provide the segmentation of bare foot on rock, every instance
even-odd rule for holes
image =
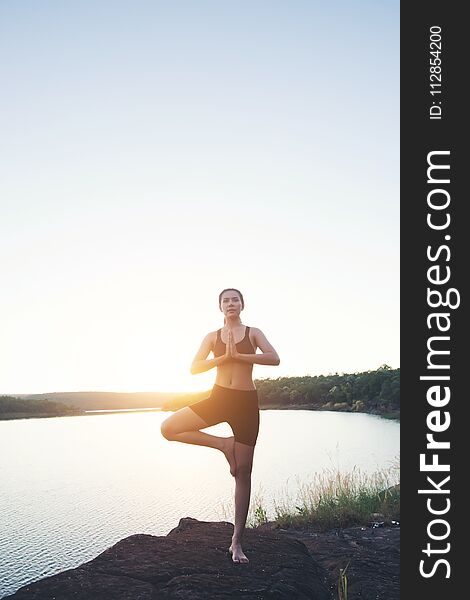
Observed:
[[[229,464],[230,468],[230,472],[233,477],[236,473],[236,464],[234,444],[235,444],[234,438],[232,435],[231,437],[225,438],[221,449],[225,456]]]
[[[245,564],[249,563],[249,560],[242,550],[241,544],[232,542],[231,546],[229,548],[229,552],[232,556],[232,560],[234,563]]]

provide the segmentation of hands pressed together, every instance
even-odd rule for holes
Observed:
[[[231,330],[228,330],[228,335],[226,345],[226,351],[224,356],[226,360],[234,360],[238,358],[239,356],[234,339],[234,337]]]

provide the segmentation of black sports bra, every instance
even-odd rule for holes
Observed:
[[[249,333],[250,327],[245,326],[245,336],[240,342],[236,344],[237,351],[242,354],[254,354],[255,350],[249,338]],[[213,351],[214,356],[217,357],[222,356],[226,351],[226,343],[223,342],[221,338],[221,328],[217,332],[217,337],[215,345]]]

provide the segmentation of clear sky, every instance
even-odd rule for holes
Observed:
[[[216,298],[223,287],[236,286],[245,294],[244,323],[261,328],[281,356],[279,367],[255,366],[255,377],[353,372],[399,363],[399,1],[378,2],[249,0],[238,2],[205,1],[83,0],[79,2],[3,0],[0,5],[0,49],[3,55],[0,157],[0,393],[36,393],[58,391],[181,391],[209,388],[216,373],[191,376],[188,367],[205,333],[223,326]]]

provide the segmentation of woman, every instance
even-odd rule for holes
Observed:
[[[215,448],[223,452],[230,466],[230,472],[235,478],[235,527],[229,552],[234,563],[249,563],[248,559],[241,548],[250,499],[252,462],[259,426],[259,412],[257,391],[252,380],[253,364],[278,365],[280,361],[278,355],[261,330],[243,325],[241,321],[240,314],[244,307],[244,300],[240,291],[229,287],[219,294],[219,307],[224,315],[224,327],[206,335],[192,363],[191,372],[195,374],[217,367],[216,381],[209,398],[178,411],[163,422],[161,429],[165,439]],[[212,435],[199,431],[221,422],[228,422],[234,435],[227,438]],[[211,350],[214,358],[207,358]],[[262,353],[256,353],[258,347]]]

